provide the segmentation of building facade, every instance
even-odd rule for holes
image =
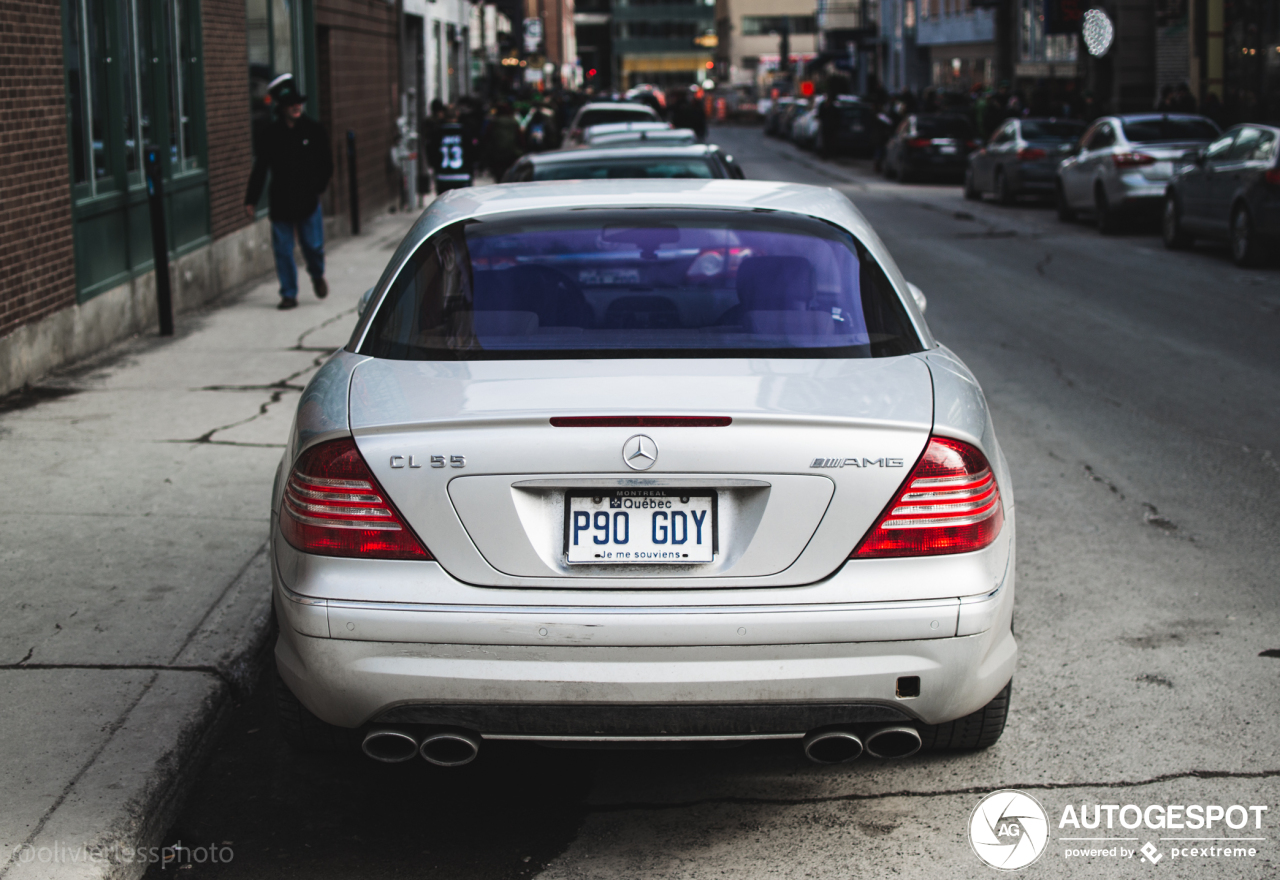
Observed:
[[[818,20],[814,0],[718,0],[716,9],[717,25],[717,60],[723,70],[722,78],[734,85],[753,85],[761,94],[766,91],[778,74],[784,75],[813,60],[818,54]],[[785,40],[788,59],[785,63],[781,57]]]
[[[395,11],[386,0],[48,0],[0,5],[0,32],[5,34],[0,81],[6,100],[0,107],[0,252],[7,278],[0,292],[0,394],[67,362],[154,326],[156,318],[151,230],[143,165],[144,147],[159,147],[173,293],[178,310],[194,307],[272,269],[265,203],[254,220],[245,216],[242,203],[252,162],[255,132],[271,118],[264,89],[273,77],[290,71],[309,97],[308,111],[331,130],[338,173],[324,207],[342,226],[347,217],[347,131],[355,145],[360,206],[364,214],[382,210],[397,190],[385,162],[394,120]]]
[[[664,88],[703,82],[714,67],[714,39],[716,35],[716,0],[614,0],[612,12],[613,38],[613,89],[626,89],[642,83],[650,83]]]
[[[995,37],[995,14],[991,8],[974,8],[970,0],[921,0],[920,14],[916,37],[917,45],[928,48],[930,81],[935,88],[953,91],[968,91],[977,85],[990,84],[994,81]]]

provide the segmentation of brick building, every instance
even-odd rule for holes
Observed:
[[[0,225],[0,394],[19,387],[61,364],[155,326],[155,302],[151,235],[141,159],[144,145],[160,146],[164,161],[167,229],[175,304],[181,312],[272,270],[266,204],[251,221],[241,207],[253,156],[253,132],[271,118],[264,87],[278,73],[293,72],[310,98],[307,111],[330,128],[338,173],[324,203],[335,230],[345,230],[349,208],[345,133],[355,132],[361,213],[382,211],[395,197],[397,186],[387,158],[396,125],[396,7],[387,0],[16,0],[0,5]]]

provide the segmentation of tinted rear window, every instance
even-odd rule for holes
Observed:
[[[690,178],[709,179],[717,176],[708,162],[703,158],[691,157],[687,158],[645,158],[546,163],[536,165],[533,180],[606,179],[639,178],[684,179]]]
[[[578,124],[578,128],[585,129],[594,125],[633,122],[655,121],[655,115],[646,108],[638,106],[633,109],[620,108],[602,109],[584,111]]]
[[[1127,140],[1134,143],[1172,142],[1189,141],[1211,141],[1218,137],[1218,129],[1208,120],[1196,119],[1159,118],[1145,120],[1121,122]]]
[[[921,117],[917,119],[916,128],[918,136],[932,138],[967,138],[971,136],[971,128],[966,120],[959,118],[939,118]]]
[[[1023,139],[1031,140],[1073,141],[1079,138],[1084,130],[1084,124],[1065,121],[1038,121],[1024,120],[1021,125]]]
[[[464,222],[445,229],[422,244],[392,282],[370,325],[360,352],[380,358],[428,360],[636,357],[881,357],[920,351],[920,344],[902,304],[878,264],[859,241],[838,228],[809,218],[724,211],[650,210],[581,211]]]

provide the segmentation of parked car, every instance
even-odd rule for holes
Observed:
[[[979,200],[987,193],[992,193],[1000,204],[1012,204],[1018,196],[1025,194],[1054,195],[1057,165],[1079,140],[1086,126],[1080,121],[1051,118],[1011,118],[995,131],[986,145],[971,154],[965,176],[964,191],[966,199]]]
[[[1220,133],[1217,125],[1206,117],[1187,114],[1159,114],[1146,113],[1101,117],[1088,128],[1076,149],[1060,163],[1056,175],[1056,197],[1059,219],[1072,221],[1080,211],[1091,211],[1099,230],[1106,235],[1118,231],[1125,217],[1146,208],[1158,209],[1162,204],[1175,161],[1188,151],[1198,149],[1217,139]]]
[[[798,102],[798,98],[783,96],[771,102],[768,115],[765,121],[765,134],[769,136],[783,137],[782,122],[790,107]]]
[[[819,112],[826,100],[826,95],[819,95],[810,106],[796,113],[791,121],[790,132],[790,140],[798,146],[804,149],[813,149],[819,130]]]
[[[1010,473],[977,381],[957,356],[934,340],[923,316],[924,295],[906,281],[880,238],[847,198],[828,188],[769,181],[629,180],[515,184],[457,190],[435,200],[402,242],[364,304],[350,342],[322,366],[303,391],[274,483],[270,525],[279,729],[300,748],[358,748],[377,761],[466,765],[493,740],[643,747],[655,742],[705,744],[790,739],[816,762],[905,757],[922,749],[982,749],[997,741],[1005,725],[1018,649],[1012,631],[1016,515]]]
[[[653,120],[605,123],[590,125],[583,129],[578,139],[583,145],[589,145],[600,138],[615,135],[633,136],[639,137],[641,133],[646,133],[673,130],[670,123]]]
[[[567,135],[568,142],[577,143],[581,141],[582,133],[586,128],[596,125],[611,123],[640,122],[662,122],[657,113],[650,107],[643,104],[622,102],[592,102],[580,107],[574,117]]]
[[[909,114],[903,119],[885,145],[881,172],[887,177],[905,183],[920,178],[961,178],[966,171],[969,153],[981,146],[968,120],[962,115],[939,113]]]
[[[697,134],[691,129],[678,129],[667,127],[657,129],[651,128],[634,128],[629,124],[617,126],[613,131],[600,131],[616,127],[608,125],[591,127],[584,133],[583,146],[590,147],[621,146],[647,144],[651,145],[680,146],[698,143]]]
[[[1185,154],[1177,160],[1165,193],[1162,234],[1165,245],[1171,249],[1190,248],[1196,237],[1230,240],[1233,259],[1240,266],[1254,265],[1280,247],[1280,127],[1254,124],[1235,126],[1202,150]]]
[[[503,179],[503,183],[551,180],[648,178],[677,179],[741,179],[745,176],[733,157],[714,145],[668,146],[653,146],[631,143],[627,145],[600,149],[585,148],[527,155],[514,164]]]
[[[827,133],[818,125],[813,148],[822,156],[869,156],[875,152],[881,133],[881,124],[875,110],[855,97],[842,95],[836,99],[834,123],[831,142],[827,142]]]

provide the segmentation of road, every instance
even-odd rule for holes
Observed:
[[[1039,798],[1050,818],[1050,845],[1027,877],[1128,877],[1155,871],[1188,878],[1276,876],[1280,762],[1280,625],[1276,565],[1280,532],[1280,271],[1236,269],[1222,250],[1166,253],[1152,229],[1104,239],[1086,225],[1061,225],[1047,206],[966,203],[957,185],[903,185],[874,178],[865,163],[828,164],[750,129],[722,128],[713,133],[752,176],[836,186],[864,211],[910,279],[926,291],[932,331],[968,363],[984,385],[1014,478],[1019,514],[1017,632],[1021,650],[1008,729],[989,752],[821,767],[806,763],[793,742],[710,751],[562,751],[497,746],[460,771],[291,755],[275,738],[265,688],[240,710],[169,839],[230,841],[236,860],[229,867],[195,866],[185,876],[515,878],[976,877],[993,876],[972,854],[964,830],[983,793],[1017,787]],[[1066,805],[1268,805],[1260,830],[1179,831],[1059,828]],[[1161,837],[1253,837],[1254,857],[1173,858],[1064,857],[1068,847],[1222,846]],[[1059,839],[1091,835],[1128,838],[1099,844]]]

